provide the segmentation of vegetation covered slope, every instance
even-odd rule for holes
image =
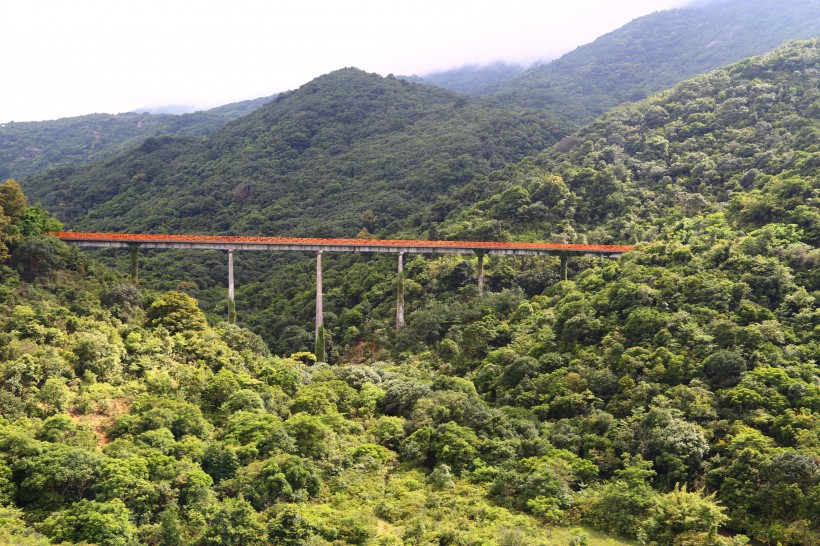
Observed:
[[[820,183],[817,179],[820,42],[792,43],[774,52],[686,82],[653,99],[616,110],[541,156],[474,182],[434,206],[431,214],[419,220],[419,230],[443,217],[439,233],[458,238],[477,233],[555,240],[653,241],[615,262],[571,260],[572,280],[560,281],[556,260],[492,259],[488,267],[490,294],[479,298],[474,283],[474,261],[410,259],[405,284],[409,326],[397,335],[391,330],[395,281],[393,261],[342,257],[326,261],[327,316],[335,363],[394,357],[421,364],[435,376],[467,378],[485,402],[541,428],[539,437],[596,465],[599,481],[584,491],[537,500],[526,491],[533,475],[523,443],[506,462],[481,458],[461,462],[424,452],[428,469],[443,461],[472,476],[489,468],[490,497],[503,504],[546,517],[561,512],[610,532],[667,545],[673,540],[660,526],[680,516],[650,506],[662,491],[691,514],[703,508],[683,492],[705,487],[726,509],[725,528],[774,542],[801,544],[817,542],[819,481],[818,356],[820,352],[819,267]],[[298,266],[284,277],[246,284],[245,320],[277,348],[297,339],[298,325],[281,323],[282,317],[304,315],[312,300],[311,267]],[[494,437],[447,398],[427,428],[410,428],[429,438],[450,419],[464,428],[458,434],[475,447]],[[476,186],[491,183],[503,190],[466,208]],[[430,411],[426,402],[413,401],[403,415],[407,418]],[[716,543],[706,530],[690,530],[692,544]],[[718,513],[703,509],[708,521],[724,521]]]
[[[507,108],[488,108],[476,105],[465,96],[441,89],[373,75],[354,69],[345,69],[320,77],[203,139],[151,139],[132,152],[86,168],[57,171],[24,180],[26,191],[76,228],[129,231],[183,231],[352,236],[365,227],[371,231],[408,216],[451,187],[541,149],[564,134],[567,128],[547,115]]]
[[[339,258],[330,278],[331,365],[312,364],[309,354],[270,357],[256,336],[232,326],[209,327],[191,298],[177,292],[140,295],[104,270],[87,279],[94,266],[52,240],[15,238],[28,211],[6,197],[5,243],[11,254],[3,268],[1,452],[0,474],[8,527],[20,536],[40,532],[55,540],[109,543],[282,544],[564,544],[584,538],[548,533],[554,522],[576,522],[648,544],[742,545],[741,533],[776,544],[816,544],[820,525],[820,340],[817,155],[820,42],[797,43],[682,84],[654,99],[619,109],[540,156],[468,184],[405,228],[422,230],[441,219],[440,233],[453,236],[475,229],[504,236],[621,240],[629,235],[647,241],[617,261],[572,260],[570,281],[558,278],[556,259],[491,259],[487,294],[476,293],[471,260],[411,258],[406,267],[407,328],[392,330],[394,264],[376,259]],[[313,298],[311,286],[290,273],[246,288],[257,306],[284,293],[282,314]],[[499,194],[470,203],[491,184]],[[259,332],[278,340],[278,325]]]
[[[409,79],[433,84],[462,93],[487,96],[491,103],[547,109],[573,123],[588,122],[615,105],[644,98],[688,77],[749,56],[763,53],[789,39],[808,38],[820,36],[820,8],[810,0],[715,0],[676,10],[656,13],[639,19],[546,65],[537,66],[523,73],[521,66],[501,63],[484,66],[469,66]],[[121,153],[148,138],[165,135],[198,136],[209,134],[227,122],[245,115],[274,97],[267,97],[233,104],[201,112],[176,116],[135,113],[113,115],[99,114],[41,122],[7,123],[0,126],[0,179],[13,178],[24,180],[26,176],[52,168],[85,164]]]
[[[550,108],[577,122],[588,122],[616,105],[638,100],[665,89],[674,83],[750,56],[762,54],[789,40],[820,37],[820,4],[811,0],[713,0],[678,9],[654,13],[640,18],[548,64],[537,66],[501,84],[499,88],[488,95],[492,101]]]
[[[455,239],[500,239],[549,240],[559,242],[622,243],[654,240],[667,225],[700,214],[721,213],[735,230],[751,231],[773,222],[797,225],[800,240],[814,248],[818,245],[817,120],[817,42],[792,45],[768,56],[747,61],[689,81],[649,101],[618,109],[540,156],[474,180],[440,199],[430,208],[416,214],[402,232],[383,231],[384,236],[434,236]],[[274,351],[286,352],[307,349],[312,338],[313,264],[309,262],[291,266],[284,275],[268,275],[242,253],[236,258],[241,275],[239,297],[240,318],[264,338]],[[361,335],[390,331],[394,299],[395,259],[359,258],[348,255],[332,255],[324,260],[327,322],[340,354],[363,339],[347,333],[352,325]],[[224,316],[225,257],[213,256],[205,267],[188,270],[180,265],[180,255],[166,256],[156,277],[169,289],[187,275],[196,275],[193,294]],[[491,282],[497,287],[518,285],[533,296],[558,279],[557,271],[535,267],[526,260],[510,269],[501,260],[491,265]],[[473,274],[466,263],[440,283],[451,289]],[[801,269],[802,282],[814,287],[817,279],[810,269]],[[494,197],[475,198],[496,191]],[[201,280],[212,273],[210,284]]]
[[[124,152],[148,138],[162,135],[197,136],[209,134],[229,121],[239,118],[274,98],[266,97],[231,104],[204,111],[180,115],[139,113],[105,114],[94,114],[48,121],[26,122],[11,122],[0,124],[0,179],[12,178],[21,179],[32,174],[53,168],[86,164]]]
[[[39,207],[28,207],[15,182],[0,183],[0,280],[0,540],[3,544],[198,545],[486,544],[490,545],[621,544],[589,530],[556,528],[545,534],[544,521],[553,522],[559,511],[535,518],[491,501],[488,477],[469,479],[458,461],[478,454],[476,433],[447,419],[432,437],[426,432],[433,422],[423,417],[421,432],[412,437],[404,414],[417,402],[433,407],[452,398],[466,403],[475,420],[492,419],[497,439],[519,437],[518,424],[480,399],[468,381],[436,374],[424,362],[384,363],[362,366],[317,364],[308,352],[285,358],[273,357],[258,337],[248,331],[225,323],[210,327],[193,299],[179,292],[141,292],[111,272],[41,232],[55,226]],[[551,481],[553,469],[560,474],[559,489],[568,493],[594,470],[576,455],[543,445],[543,457],[528,462]],[[438,464],[432,474],[428,467],[432,456],[452,458],[454,465]]]
[[[485,65],[468,65],[444,71],[425,74],[421,76],[402,76],[402,78],[411,81],[427,83],[462,93],[473,95],[478,95],[496,88],[502,83],[523,72],[526,67],[499,61],[494,63]]]
[[[618,109],[545,154],[497,176],[510,182],[506,190],[472,207],[451,213],[441,231],[456,236],[491,223],[496,230],[525,237],[652,241],[611,264],[589,263],[568,283],[524,260],[514,269],[496,262],[491,283],[496,289],[517,286],[537,294],[506,315],[487,310],[468,319],[442,300],[419,302],[404,335],[432,349],[450,366],[471,379],[479,392],[500,406],[525,407],[533,417],[550,423],[551,442],[595,462],[603,473],[606,459],[623,469],[619,456],[639,454],[655,463],[652,484],[666,491],[678,482],[713,491],[728,510],[730,528],[773,542],[808,544],[818,541],[820,488],[818,396],[820,342],[819,271],[820,181],[818,176],[820,41],[794,44],[684,83],[646,102]],[[642,535],[621,508],[641,498],[614,474],[612,481],[577,498],[580,519],[616,532]]]
[[[726,212],[738,226],[748,230],[774,221],[798,226],[806,242],[816,246],[820,241],[820,219],[817,215],[817,168],[820,163],[820,90],[820,41],[792,43],[767,55],[750,59],[687,81],[646,101],[618,108],[533,159],[491,177],[503,191],[465,208],[460,196],[438,203],[439,216],[453,207],[441,231],[454,237],[480,229],[494,229],[508,237],[512,234],[541,240],[553,237],[606,242],[649,241],[669,219],[690,216],[697,212]]]

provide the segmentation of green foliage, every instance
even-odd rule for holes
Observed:
[[[228,122],[244,115],[269,101],[274,97],[263,97],[190,114],[178,115],[151,113],[92,114],[49,121],[4,123],[0,130],[0,178],[15,177],[22,179],[31,174],[53,168],[85,164],[118,154],[149,138],[164,134],[187,135],[192,136],[209,134]]]
[[[703,361],[704,371],[712,386],[716,389],[734,386],[739,382],[747,368],[746,362],[741,355],[727,351],[720,351],[709,356]]]
[[[297,511],[289,507],[285,507],[275,515],[277,516],[271,519],[268,524],[267,531],[268,540],[272,543],[284,546],[302,546],[313,534],[311,526],[301,517]]]
[[[650,481],[656,474],[651,468],[651,462],[645,461],[639,455],[633,459],[625,458],[625,468],[616,470],[612,479],[598,488],[588,491],[580,498],[578,507],[583,521],[614,535],[636,538],[641,524],[647,517],[657,495],[650,485]]]
[[[20,222],[26,217],[28,209],[27,204],[27,199],[17,181],[13,179],[6,179],[0,186],[0,205],[3,211],[3,216],[7,217],[11,223]]]
[[[92,208],[99,211],[96,228],[108,230],[182,229],[205,231],[224,230],[252,233],[262,230],[285,235],[356,235],[366,223],[372,231],[409,216],[449,188],[547,146],[565,134],[567,127],[548,114],[509,107],[500,108],[476,103],[455,92],[379,76],[348,68],[317,78],[203,139],[155,137],[124,155],[86,169],[57,171],[29,178],[25,189],[73,225]],[[360,215],[369,209],[380,211],[375,219]],[[337,199],[336,186],[344,189],[345,199]],[[294,230],[294,213],[303,221],[301,226]],[[182,185],[176,170],[187,170]],[[203,223],[205,213],[214,217]],[[350,215],[351,204],[359,208]],[[61,197],[71,194],[71,203]]]
[[[136,531],[129,519],[130,513],[122,501],[115,499],[104,503],[84,499],[72,505],[66,510],[58,512],[48,517],[42,525],[48,537],[58,541],[66,541],[75,543],[86,542],[97,544],[101,546],[126,546],[134,543],[136,536]]]
[[[719,544],[717,533],[719,527],[728,520],[725,514],[725,509],[716,503],[713,495],[704,495],[701,491],[691,492],[687,491],[686,486],[680,487],[676,485],[673,490],[656,498],[655,503],[649,510],[650,516],[642,523],[641,540],[650,545],[673,544],[685,544],[687,540],[691,540],[695,537],[703,535],[703,544]]]
[[[146,317],[150,326],[163,326],[171,332],[195,331],[204,329],[206,325],[206,318],[199,308],[196,301],[186,294],[178,292],[168,292],[154,300],[146,311]]]
[[[48,546],[53,543],[47,538],[26,525],[21,511],[11,508],[0,506],[0,542],[17,546]]]
[[[210,546],[243,546],[262,545],[266,543],[264,535],[265,526],[258,520],[258,516],[248,502],[241,499],[233,499],[227,498],[215,507],[215,512],[203,537],[202,544]]]
[[[16,247],[12,255],[12,263],[18,270],[23,278],[27,280],[33,280],[38,277],[48,276],[60,269],[68,267],[72,260],[71,253],[66,245],[54,238],[32,237],[26,237]]]
[[[74,342],[72,351],[76,359],[75,371],[81,375],[88,372],[93,373],[96,377],[105,381],[113,381],[121,376],[123,355],[125,351],[123,343],[116,330],[100,325],[99,329],[89,331],[77,332],[74,336]]]

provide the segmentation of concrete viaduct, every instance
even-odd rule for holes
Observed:
[[[228,255],[228,272],[229,322],[235,321],[233,252],[237,250],[277,251],[300,251],[315,252],[317,257],[316,294],[316,330],[317,352],[324,347],[319,347],[323,332],[322,252],[359,252],[392,253],[398,255],[398,289],[396,321],[397,328],[404,326],[404,299],[402,287],[403,257],[404,253],[433,254],[474,254],[478,255],[477,280],[479,293],[483,293],[484,279],[483,259],[486,254],[509,255],[539,255],[560,256],[560,278],[567,279],[567,261],[570,256],[599,256],[612,258],[634,249],[628,245],[604,245],[562,244],[531,242],[495,242],[350,239],[237,236],[94,233],[84,232],[56,232],[51,234],[71,245],[92,248],[129,248],[131,253],[131,274],[133,282],[137,280],[138,270],[138,252],[140,248],[159,249],[180,249],[225,250]]]

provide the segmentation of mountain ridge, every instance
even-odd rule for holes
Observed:
[[[382,210],[383,221],[368,225],[371,230],[407,215],[408,203],[429,200],[447,187],[544,148],[567,131],[567,127],[546,114],[512,108],[483,107],[454,92],[346,68],[320,77],[229,124],[203,140],[153,139],[127,154],[84,169],[56,171],[24,180],[26,191],[73,225],[87,211],[119,220],[117,225],[85,221],[89,229],[157,229],[139,219],[158,216],[157,204],[143,205],[146,189],[171,195],[197,194],[207,198],[212,210],[222,210],[217,229],[253,229],[232,224],[243,219],[241,208],[263,216],[265,208],[277,217],[267,232],[297,235],[289,220],[295,213],[304,218],[346,215],[344,228],[337,224],[332,233],[351,236],[366,226],[355,216],[368,210]],[[168,218],[183,218],[182,223],[175,221],[168,228],[179,229],[195,216],[180,216],[181,209],[161,208]],[[107,213],[91,211],[91,203],[99,204],[101,199],[113,198]],[[309,210],[277,205],[277,199],[294,200],[298,198]],[[180,161],[186,162],[186,185],[173,168]],[[129,187],[131,195],[118,198],[112,190]],[[355,201],[360,209],[352,215],[341,210]],[[343,204],[333,195],[344,188],[348,201]],[[87,196],[88,202],[77,201],[77,196]],[[310,227],[300,234],[312,235]],[[203,229],[193,224],[188,229]]]
[[[491,101],[504,103],[508,102],[527,107],[549,107],[562,111],[568,119],[578,122],[588,122],[617,104],[642,99],[687,78],[745,58],[766,53],[788,40],[820,37],[820,5],[812,0],[753,0],[717,0],[686,7],[663,11],[641,17],[551,62],[534,67],[481,94]]]
[[[20,179],[43,170],[86,164],[124,152],[148,138],[169,134],[181,136],[202,136],[212,132],[228,121],[242,116],[277,96],[276,95],[228,104],[207,110],[183,114],[153,114],[145,112],[132,112],[117,114],[92,114],[46,121],[26,122],[11,122],[0,124],[0,179],[12,178]]]

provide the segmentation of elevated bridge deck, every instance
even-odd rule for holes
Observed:
[[[615,257],[634,248],[629,245],[599,245],[516,242],[444,241],[311,238],[240,236],[96,233],[88,232],[56,232],[51,234],[70,244],[84,247],[101,248],[126,248],[135,244],[142,248],[169,249],[251,250],[274,251],[413,253],[440,254],[556,255],[596,255]]]

